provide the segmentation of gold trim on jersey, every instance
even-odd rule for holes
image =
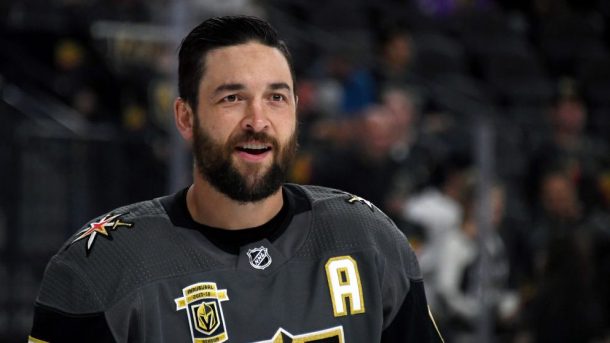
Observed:
[[[327,343],[329,338],[336,338],[336,343],[344,343],[344,335],[342,326],[338,326],[332,328],[298,335],[294,336],[282,328],[279,328],[271,339],[269,340],[254,342],[255,343],[314,343],[323,340]]]
[[[349,314],[353,315],[365,312],[365,307],[361,281],[356,260],[349,256],[330,257],[325,265],[329,290],[335,317],[344,316],[348,315],[347,303],[349,305]]]
[[[431,310],[429,306],[428,307],[428,313],[431,320],[435,329],[437,334],[441,341],[443,343],[445,342],[443,337],[437,325]]]
[[[48,343],[50,342],[46,341],[32,337],[33,336],[28,336],[28,343]]]

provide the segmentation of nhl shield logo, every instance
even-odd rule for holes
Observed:
[[[193,343],[217,343],[224,342],[228,340],[221,304],[222,301],[229,300],[227,294],[226,289],[218,290],[215,282],[201,282],[188,286],[183,289],[183,296],[175,299],[177,311],[186,309],[190,326]]]
[[[257,269],[263,270],[266,268],[272,263],[272,259],[268,252],[268,249],[262,246],[250,249],[246,252],[251,266]]]

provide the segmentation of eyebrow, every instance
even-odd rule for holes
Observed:
[[[243,84],[235,83],[230,83],[226,84],[223,84],[219,86],[214,90],[214,94],[216,94],[227,91],[237,91],[245,89],[245,87]]]
[[[268,87],[272,90],[276,90],[285,89],[289,91],[291,90],[291,88],[287,83],[281,82],[277,82],[279,83],[273,83]]]
[[[244,84],[238,83],[226,83],[228,84],[223,84],[219,86],[214,90],[214,94],[218,94],[227,91],[238,91],[243,90],[246,88]],[[291,88],[287,83],[283,82],[278,82],[274,83],[271,83],[268,87],[269,89],[274,90],[279,90],[284,89],[289,91],[292,89]]]

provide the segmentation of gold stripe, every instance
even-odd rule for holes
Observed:
[[[49,342],[38,339],[31,336],[28,336],[28,343],[49,343]]]
[[[303,343],[312,342],[320,340],[327,338],[339,338],[339,343],[343,343],[343,336],[342,327],[336,327],[338,328],[333,328],[326,330],[318,332],[310,333],[293,337],[292,343]]]
[[[436,323],[430,308],[428,305],[428,313],[436,331],[438,335],[441,340],[442,343],[444,343],[444,340]]]
[[[181,310],[185,308],[187,304],[186,303],[185,298],[179,298],[175,300],[177,306],[177,310]]]
[[[224,332],[220,334],[213,337],[205,338],[196,338],[194,339],[195,343],[217,343],[226,341],[228,338],[227,334]]]

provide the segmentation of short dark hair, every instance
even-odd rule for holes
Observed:
[[[295,82],[295,75],[291,57],[288,49],[284,42],[280,39],[276,30],[266,21],[256,17],[248,16],[224,16],[211,18],[204,21],[196,27],[185,37],[180,46],[179,51],[178,84],[179,96],[195,109],[198,102],[198,88],[205,71],[205,58],[208,52],[214,49],[242,44],[253,41],[278,49],[285,57],[289,66],[293,82]]]

